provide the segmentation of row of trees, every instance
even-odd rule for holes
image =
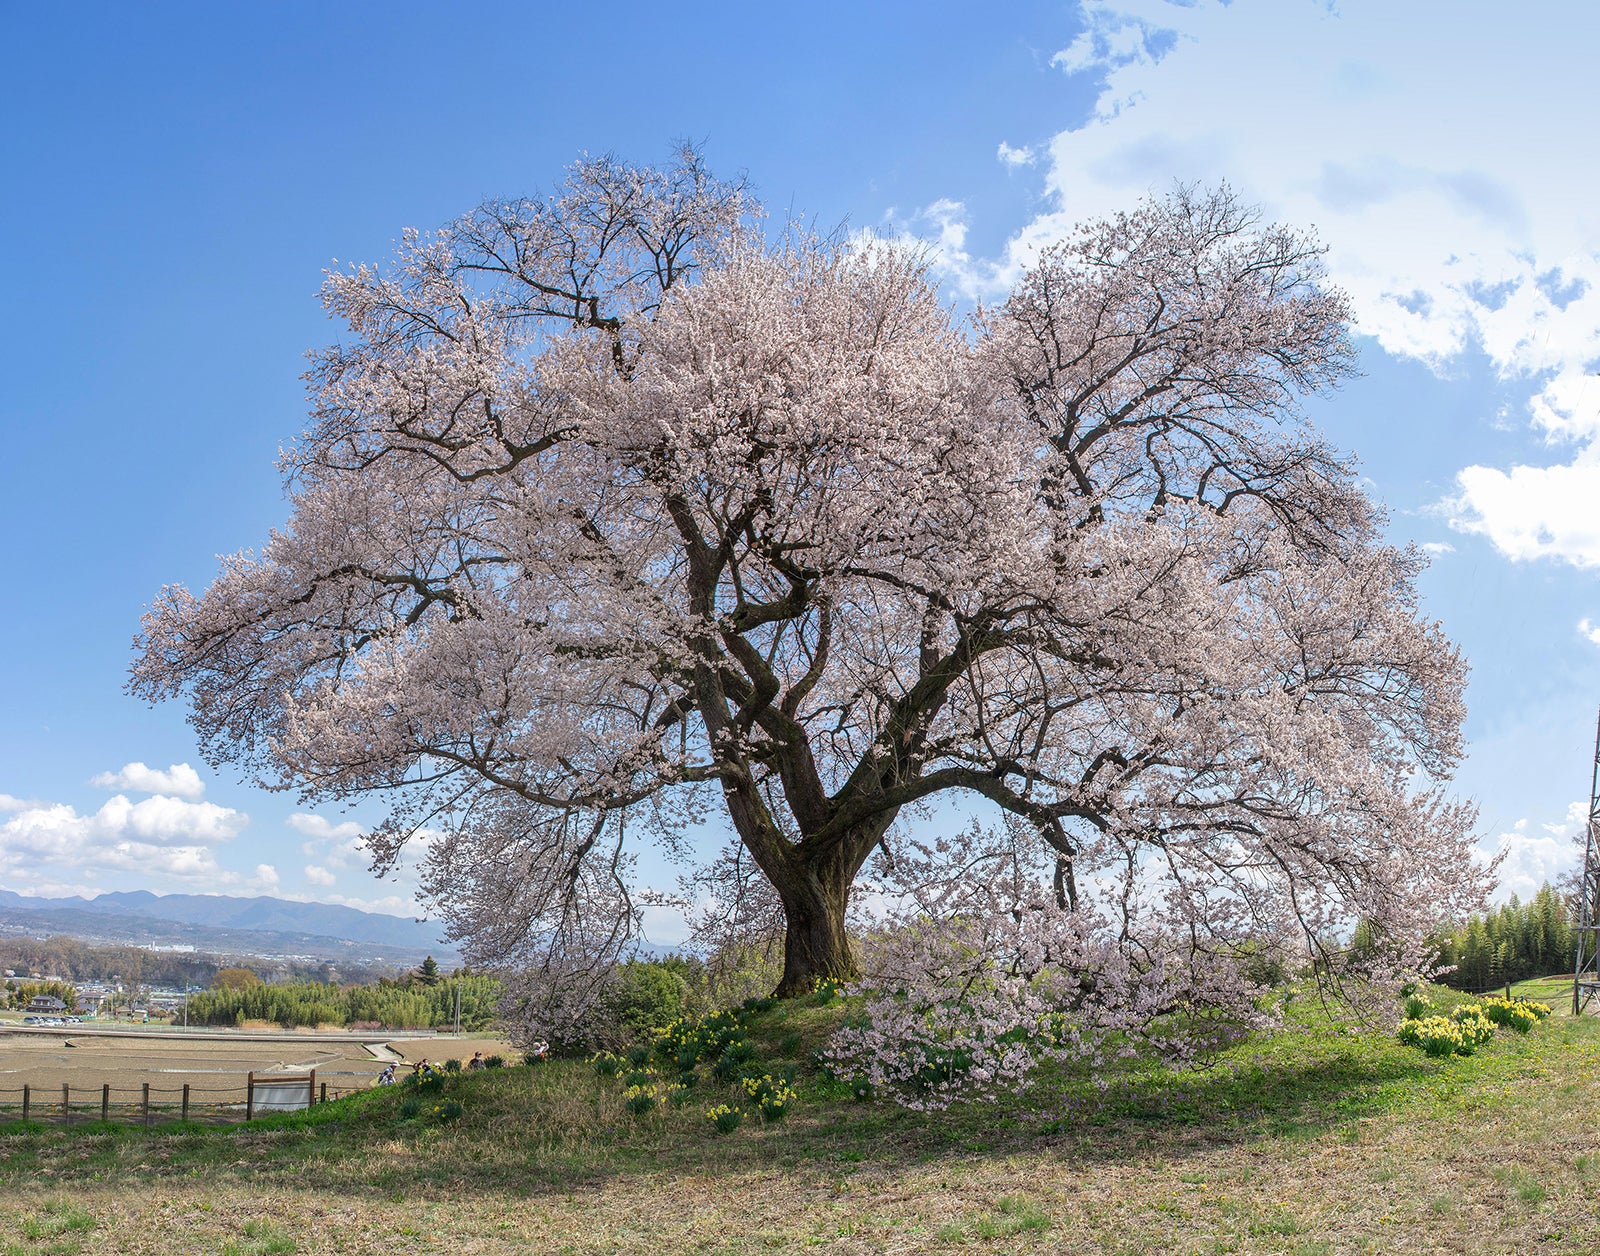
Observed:
[[[68,982],[52,980],[7,979],[0,991],[0,999],[4,1000],[3,1005],[13,1008],[23,1008],[36,996],[51,996],[61,999],[70,1011],[77,1001],[74,987]]]
[[[311,982],[229,985],[190,998],[188,1012],[190,1024],[224,1026],[262,1020],[286,1027],[326,1025],[416,1029],[447,1027],[454,1023],[457,991],[460,995],[461,1026],[465,1031],[486,1028],[495,1017],[502,992],[501,983],[489,977],[463,975],[440,980],[437,984],[337,986]]]
[[[1561,894],[1547,883],[1527,904],[1514,897],[1500,909],[1471,917],[1462,928],[1439,935],[1435,940],[1439,962],[1455,969],[1441,978],[1446,984],[1477,991],[1500,984],[1553,973],[1570,973],[1574,967],[1577,932],[1571,926],[1569,906]]]

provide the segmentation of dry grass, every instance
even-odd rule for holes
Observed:
[[[1205,1076],[1132,1075],[1097,1105],[1077,1083],[1061,1082],[1044,1115],[991,1107],[926,1118],[831,1098],[824,1082],[803,1085],[807,1100],[786,1123],[717,1137],[701,1113],[724,1092],[704,1085],[691,1106],[634,1119],[621,1109],[620,1086],[575,1063],[453,1079],[467,1114],[455,1125],[398,1120],[399,1093],[377,1094],[260,1129],[166,1134],[31,1132],[0,1137],[0,1253],[236,1253],[781,1252],[821,1247],[836,1253],[918,1252],[1291,1253],[1596,1253],[1600,1244],[1600,1022],[1553,1018],[1524,1039],[1504,1035],[1475,1058],[1435,1062],[1385,1039],[1289,1034],[1247,1045]],[[821,1016],[780,1007],[762,1027],[769,1057],[781,1040],[813,1042]]]

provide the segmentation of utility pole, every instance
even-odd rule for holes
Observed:
[[[454,1035],[459,1038],[461,1031],[461,986],[458,978],[454,983]]]
[[[1597,721],[1596,743],[1590,802],[1586,828],[1584,865],[1579,885],[1578,923],[1572,1009],[1573,1015],[1580,1015],[1592,1000],[1600,999],[1600,721]]]

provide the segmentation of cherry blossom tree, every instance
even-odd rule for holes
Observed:
[[[1047,895],[1060,912],[1095,904],[1125,941],[1150,920],[1165,939],[1221,954],[1254,929],[1323,943],[1356,918],[1407,937],[1417,916],[1480,892],[1469,858],[1472,814],[1444,792],[1459,754],[1463,660],[1416,604],[1417,552],[1391,546],[1349,463],[1305,423],[1298,402],[1352,371],[1346,299],[1327,284],[1315,241],[1262,220],[1229,191],[1180,189],[1043,250],[1004,303],[958,320],[922,255],[893,243],[768,229],[744,186],[715,181],[691,150],[662,170],[585,159],[548,200],[492,201],[434,234],[406,233],[391,264],[330,272],[323,301],[349,334],[313,357],[311,426],[283,457],[293,516],[260,553],[231,556],[204,595],[168,586],[146,616],[131,687],[149,700],[185,695],[205,753],[325,803],[385,797],[391,816],[370,838],[380,868],[421,831],[430,833],[426,886],[474,960],[538,965],[577,992],[629,939],[639,918],[630,854],[643,841],[682,851],[691,825],[720,816],[785,921],[783,995],[859,973],[846,916],[863,866],[919,814],[975,801],[1023,823],[1048,852]]]

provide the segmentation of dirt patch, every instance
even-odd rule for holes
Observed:
[[[194,1104],[243,1103],[248,1073],[304,1073],[314,1069],[331,1096],[372,1086],[387,1062],[366,1045],[378,1042],[404,1065],[425,1057],[437,1063],[449,1058],[469,1059],[474,1052],[503,1053],[509,1049],[503,1041],[489,1038],[437,1039],[382,1038],[370,1034],[337,1039],[308,1039],[292,1032],[237,1040],[199,1039],[183,1033],[154,1031],[137,1037],[103,1036],[80,1032],[61,1035],[0,1034],[0,1109],[20,1108],[23,1085],[29,1086],[33,1102],[59,1102],[62,1085],[88,1104],[109,1084],[113,1105],[142,1099],[144,1085],[150,1085],[153,1103],[175,1102],[188,1084]]]

